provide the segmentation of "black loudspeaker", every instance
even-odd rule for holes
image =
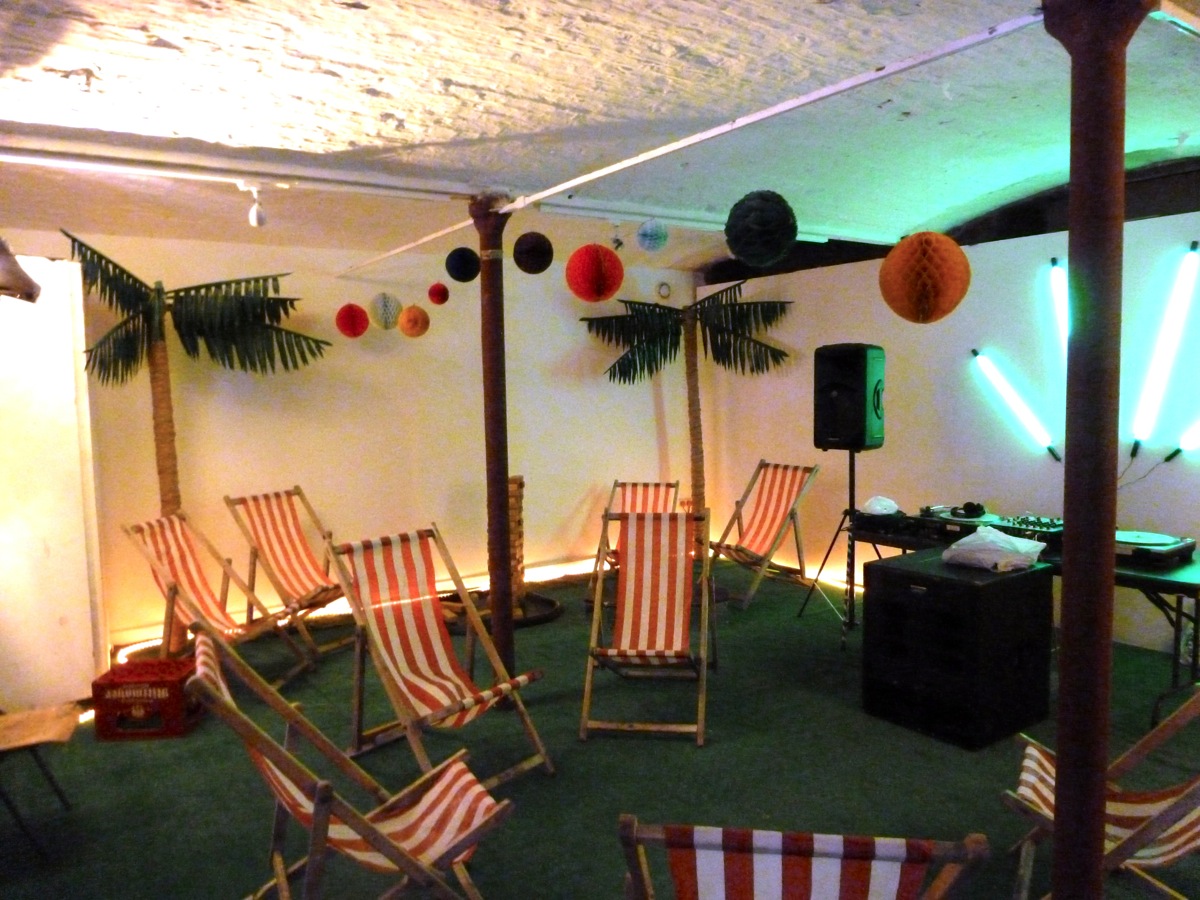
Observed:
[[[885,353],[881,346],[857,343],[820,346],[814,353],[814,444],[819,450],[837,449],[855,451],[874,449],[884,445],[884,411],[883,402]]]

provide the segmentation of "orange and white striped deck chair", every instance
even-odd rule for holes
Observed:
[[[130,526],[123,526],[124,531],[149,564],[155,581],[166,601],[166,606],[160,655],[167,656],[173,624],[177,617],[185,627],[198,619],[211,624],[229,641],[239,643],[255,639],[265,634],[273,634],[280,638],[298,659],[295,665],[276,681],[276,685],[283,684],[300,672],[315,667],[312,653],[289,633],[288,609],[270,611],[217,549],[191,522],[183,511],[173,515]],[[227,610],[230,583],[236,586],[257,617],[248,622],[239,621]],[[221,588],[215,591],[206,572],[216,566],[221,573]]]
[[[196,671],[185,690],[237,734],[276,801],[270,852],[271,880],[253,896],[291,897],[291,881],[301,880],[303,898],[319,898],[328,860],[335,852],[370,870],[399,879],[383,896],[393,897],[409,886],[425,889],[421,896],[444,898],[481,897],[465,867],[479,841],[512,814],[511,800],[497,802],[467,768],[465,751],[460,752],[393,795],[340,750],[302,714],[262,680],[211,627],[201,622],[196,629]],[[259,697],[286,725],[282,742],[276,740],[240,710],[226,682],[223,667]],[[285,856],[289,821],[296,821],[308,834],[307,853],[289,865]],[[379,805],[362,814],[336,790],[331,778],[354,786]],[[303,741],[307,760],[315,756],[330,773],[321,778],[295,754]],[[461,893],[447,879],[451,873],[457,879]]]
[[[969,872],[989,857],[989,843],[983,834],[972,834],[958,842],[786,832],[687,825],[642,825],[634,815],[624,814],[619,817],[618,832],[627,863],[625,900],[652,900],[655,896],[647,847],[664,848],[675,900],[908,900],[946,898],[965,882]]]
[[[554,772],[551,759],[522,701],[520,690],[543,675],[538,669],[510,677],[435,525],[419,531],[332,546],[333,566],[354,612],[362,639],[356,648],[351,752],[356,754],[393,738],[405,737],[423,770],[432,766],[421,739],[423,728],[457,729],[473,721],[506,699],[517,713],[534,753],[483,783],[490,788],[540,765],[549,773]],[[451,579],[466,622],[466,654],[472,656],[478,643],[491,666],[493,681],[490,686],[478,686],[463,664],[450,635],[436,581],[438,563]],[[367,730],[363,723],[364,660],[367,650],[398,719]]]
[[[1107,873],[1127,873],[1152,895],[1184,899],[1185,895],[1170,888],[1147,870],[1166,868],[1200,849],[1200,773],[1167,788],[1147,789],[1141,784],[1137,789],[1125,789],[1118,782],[1200,713],[1200,685],[1196,685],[1190,698],[1108,767],[1105,806],[1105,849],[1102,866]],[[1016,897],[1029,896],[1036,845],[1053,833],[1055,812],[1056,757],[1053,751],[1022,735],[1025,748],[1017,788],[1002,795],[1004,803],[1031,821],[1034,827],[1017,845],[1020,851]],[[1200,767],[1188,767],[1195,773]]]
[[[773,463],[763,459],[758,463],[742,496],[736,503],[734,513],[718,540],[711,545],[714,556],[723,556],[755,572],[741,603],[743,607],[748,605],[766,574],[801,582],[805,580],[803,550],[798,507],[819,471],[819,466],[803,466]],[[773,560],[789,529],[793,533],[797,567],[789,567]]]
[[[615,480],[607,503],[601,518],[602,533],[601,540],[602,546],[608,538],[606,553],[602,557],[599,553],[588,588],[589,599],[596,578],[604,576],[605,568],[614,569],[620,564],[620,546],[612,543],[609,528],[612,515],[622,513],[675,513],[678,501],[679,482],[633,482]]]
[[[711,643],[715,665],[715,636],[712,630],[712,594],[709,575],[708,510],[697,513],[620,513],[611,517],[618,530],[618,543],[625,555],[618,569],[611,636],[607,636],[601,581],[594,587],[592,616],[581,713],[580,740],[587,740],[590,730],[659,732],[694,734],[698,746],[704,744],[707,682]],[[599,667],[627,677],[689,678],[697,681],[697,704],[694,722],[637,721],[627,722],[592,718],[594,675]],[[692,629],[692,608],[700,608],[699,630]],[[607,542],[603,540],[597,557],[604,555]]]
[[[287,490],[235,497],[225,496],[224,500],[249,545],[248,584],[254,590],[260,565],[282,603],[294,616],[294,624],[315,652],[322,653],[348,645],[352,639],[338,641],[318,647],[304,621],[308,616],[343,596],[343,590],[330,572],[328,556],[319,560],[313,544],[314,538],[324,549],[330,536],[299,485]]]

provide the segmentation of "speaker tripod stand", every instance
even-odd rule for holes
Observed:
[[[855,554],[855,542],[851,534],[852,518],[856,510],[855,463],[857,451],[850,449],[848,463],[848,504],[832,537],[816,574],[808,590],[798,613],[798,617],[803,615],[814,591],[819,591],[826,602],[839,616],[842,622],[841,642],[844,649],[848,630],[857,626],[855,585],[856,577]],[[847,535],[846,564],[846,586],[843,602],[843,610],[839,611],[818,584],[820,578],[839,537],[844,531]]]

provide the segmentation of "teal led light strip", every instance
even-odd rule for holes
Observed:
[[[1058,326],[1063,357],[1066,360],[1070,324],[1068,281],[1065,265],[1060,265],[1057,257],[1052,257],[1049,275],[1050,279],[1050,289],[1056,321]]]
[[[1163,397],[1177,354],[1180,341],[1188,315],[1200,264],[1199,242],[1194,241],[1182,260],[1171,292],[1169,296],[1148,372],[1143,387],[1133,425],[1134,446],[1131,455],[1136,455],[1139,444],[1151,436],[1159,414]]]
[[[976,349],[972,349],[971,353],[990,382],[995,388],[1035,442],[1042,447],[1058,462],[1063,458],[1053,446],[1050,434],[1033,412],[991,360]]]

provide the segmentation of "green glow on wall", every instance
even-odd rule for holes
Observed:
[[[1138,404],[1133,426],[1133,437],[1137,443],[1148,440],[1153,433],[1160,413],[1163,398],[1174,364],[1190,308],[1200,262],[1200,255],[1197,251],[1197,243],[1193,242],[1192,246],[1182,259],[1171,290]]]
[[[972,349],[972,354],[985,375],[1037,445],[1049,452],[1057,461],[1062,459],[1052,444],[1051,435],[992,360],[977,350]]]

